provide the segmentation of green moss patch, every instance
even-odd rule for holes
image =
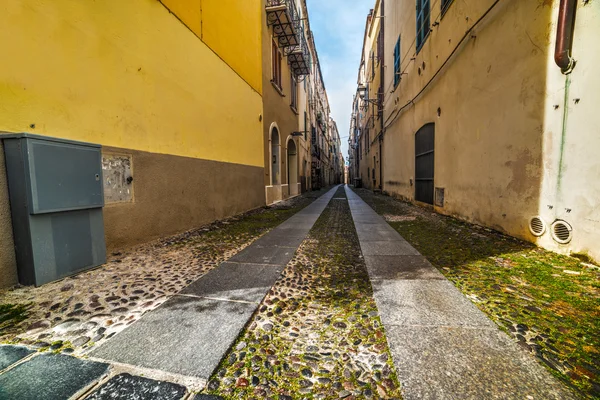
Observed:
[[[0,304],[0,334],[12,328],[20,323],[24,321],[28,318],[28,310],[31,306],[28,304]]]

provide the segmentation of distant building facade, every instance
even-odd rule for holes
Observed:
[[[265,116],[264,132],[265,138],[265,173],[266,203],[270,204],[297,195],[302,192],[330,185],[335,181],[329,177],[334,166],[327,158],[329,154],[323,154],[324,145],[329,143],[327,133],[327,124],[330,118],[329,107],[318,58],[312,34],[305,0],[264,0],[263,59],[264,112]]]

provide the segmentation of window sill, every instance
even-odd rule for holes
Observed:
[[[284,95],[282,88],[275,82],[271,80],[271,83],[272,85],[279,94],[283,97],[285,97],[285,93]]]
[[[290,105],[290,109],[294,112],[295,115],[299,115],[299,113],[296,107],[292,105]]]

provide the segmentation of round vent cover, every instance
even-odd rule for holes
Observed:
[[[568,244],[572,239],[572,229],[571,225],[566,222],[562,220],[556,220],[552,225],[552,236],[555,241],[562,244]]]
[[[545,233],[546,229],[546,224],[542,219],[542,218],[538,216],[535,216],[530,219],[529,228],[532,234],[537,237],[541,236]]]

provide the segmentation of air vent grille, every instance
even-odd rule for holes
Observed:
[[[529,224],[529,228],[531,232],[534,236],[540,237],[541,236],[545,233],[546,229],[546,225],[542,218],[538,216],[534,216],[536,217],[532,217]]]
[[[564,244],[569,243],[572,239],[572,229],[571,225],[566,222],[561,220],[558,220],[552,224],[552,235],[554,240],[559,243]]]

